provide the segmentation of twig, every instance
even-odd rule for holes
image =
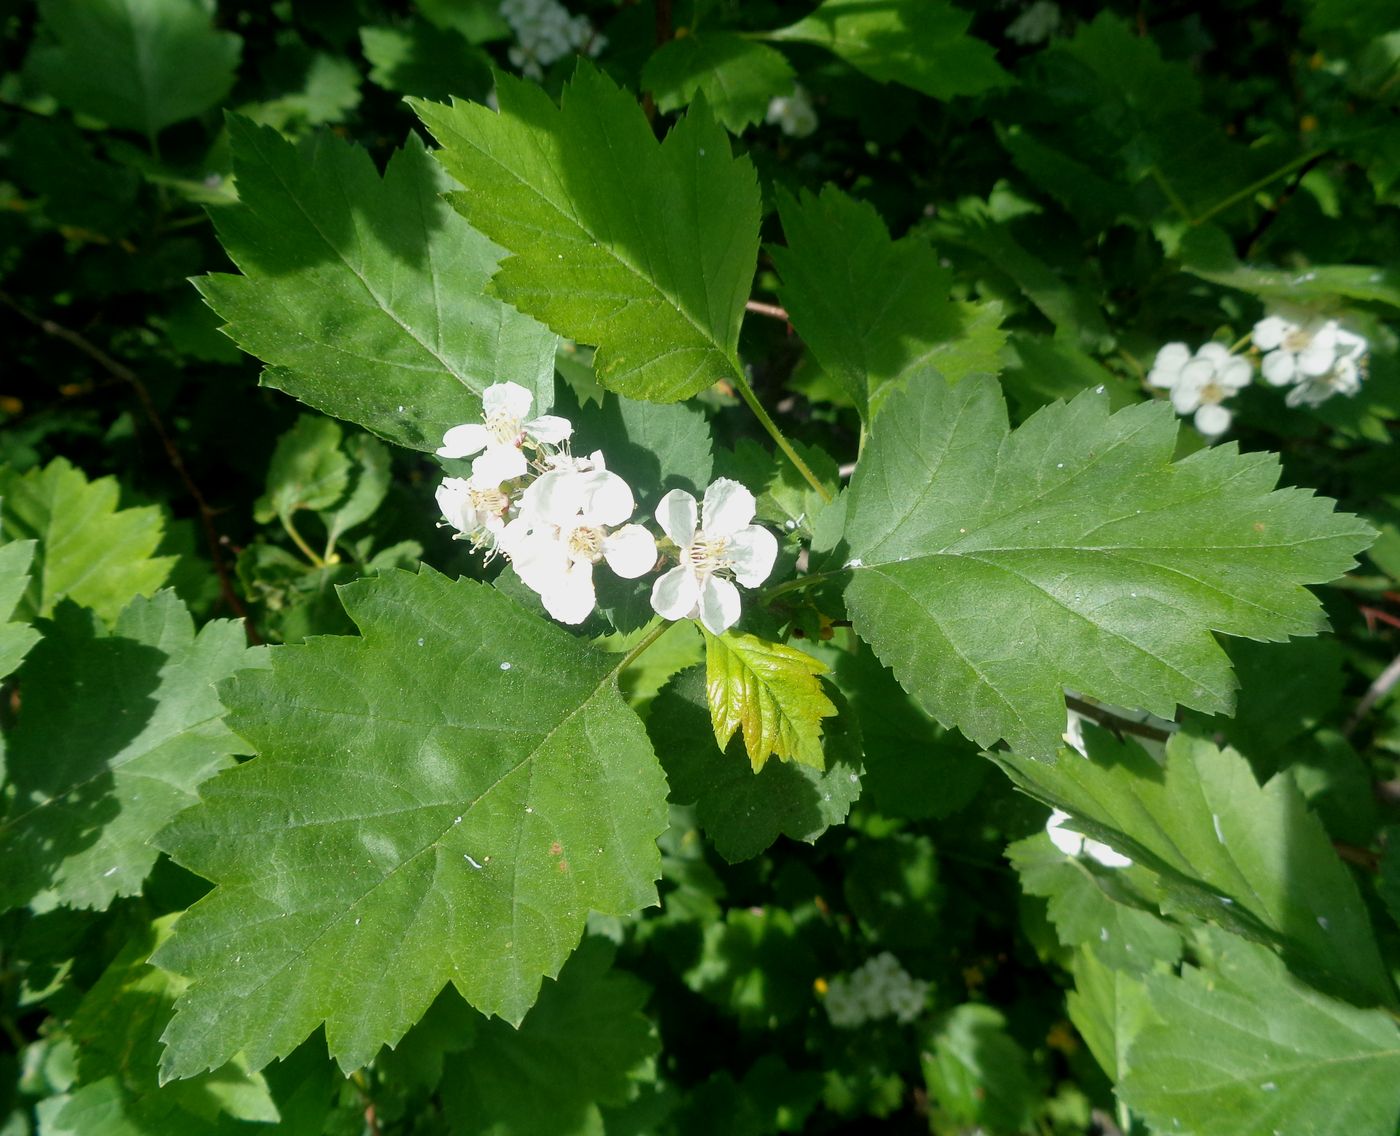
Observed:
[[[1397,655],[1391,662],[1371,684],[1359,702],[1342,730],[1343,736],[1349,738],[1372,708],[1400,681],[1400,655]]]
[[[1085,717],[1089,718],[1108,729],[1121,734],[1132,734],[1154,740],[1165,741],[1172,736],[1171,732],[1144,723],[1121,717],[1104,708],[1070,695],[1065,695],[1065,703],[1068,708]]]
[[[1264,235],[1277,219],[1281,210],[1286,206],[1296,193],[1306,175],[1328,156],[1331,151],[1322,151],[1314,155],[1301,165],[1286,188],[1261,216],[1253,228],[1240,243],[1242,259],[1249,259],[1255,251],[1255,247]]]
[[[783,307],[749,299],[746,303],[746,310],[786,322],[790,322],[789,313]]]
[[[45,334],[65,342],[86,355],[113,376],[126,383],[133,389],[146,417],[160,440],[168,460],[196,505],[214,569],[219,582],[221,596],[232,612],[243,622],[250,641],[256,644],[262,642],[248,617],[246,609],[235,591],[214,521],[215,513],[191,476],[176,443],[166,428],[147,387],[135,372],[80,334],[49,319],[35,315],[4,291],[0,291],[0,302]]]
[[[1380,856],[1375,852],[1339,841],[1333,841],[1333,846],[1339,857],[1368,871],[1375,872],[1379,870]]]

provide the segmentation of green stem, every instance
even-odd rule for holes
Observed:
[[[631,665],[664,634],[672,626],[671,622],[662,620],[639,642],[631,649],[613,669],[613,675],[619,675]]]
[[[1173,207],[1189,225],[1193,226],[1198,223],[1192,218],[1189,210],[1162,173],[1154,164],[1149,171],[1151,176]]]
[[[279,514],[281,522],[285,530],[297,547],[315,568],[320,569],[325,567],[325,561],[312,550],[302,537],[293,524],[289,514]]]
[[[779,596],[789,592],[802,589],[831,579],[840,574],[839,571],[814,573],[800,576],[764,590],[760,594],[761,600],[766,603]]]
[[[1225,198],[1196,218],[1187,218],[1188,222],[1194,227],[1202,224],[1219,213],[1250,197],[1276,180],[1325,154],[1327,150],[1319,150],[1296,158],[1278,169]]]
[[[1252,330],[1244,335],[1230,346],[1228,353],[1232,356],[1252,340]]]
[[[803,477],[825,502],[829,502],[833,499],[831,493],[820,481],[796,451],[777,425],[765,410],[745,378],[737,374],[733,378],[734,384],[740,395],[757,417],[760,423]]]

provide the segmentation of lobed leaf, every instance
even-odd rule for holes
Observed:
[[[734,134],[765,118],[771,99],[792,92],[796,73],[778,50],[739,35],[725,32],[708,32],[677,37],[666,42],[649,58],[641,73],[642,87],[653,92],[658,110],[668,113],[689,105],[699,91],[719,122]]]
[[[659,861],[655,840],[665,827],[665,782],[639,722],[617,694],[615,660],[527,612],[486,584],[449,580],[425,568],[418,576],[396,570],[343,587],[340,595],[363,637],[322,637],[271,651],[271,670],[241,677],[224,688],[234,725],[260,755],[205,787],[202,804],[184,813],[159,839],[171,855],[218,886],[188,911],[155,962],[192,980],[165,1035],[164,1077],[187,1077],[242,1051],[253,1069],[287,1053],[324,1021],[330,1052],[351,1070],[403,1036],[448,981],[476,1008],[518,1024],[533,1002],[543,976],[555,975],[580,938],[590,910],[622,915],[655,901]]]
[[[261,381],[335,417],[358,424],[388,440],[413,449],[434,451],[448,428],[481,415],[481,395],[486,387],[507,378],[533,391],[537,413],[552,403],[555,338],[545,328],[483,292],[502,251],[455,214],[440,197],[452,184],[413,135],[379,177],[367,153],[330,134],[315,134],[297,145],[244,119],[230,116],[228,126],[241,203],[212,213],[219,239],[243,275],[211,274],[195,283],[239,345],[268,364]]]
[[[715,739],[722,752],[736,732],[742,730],[744,745],[755,774],[761,770],[770,755],[817,769],[824,768],[821,719],[837,713],[835,708],[822,690],[818,676],[827,670],[825,664],[794,648],[730,630],[718,637],[703,629],[706,648],[706,689]]]
[[[1165,403],[1139,404],[1109,416],[1104,397],[1093,392],[1041,409],[1012,434],[995,381],[976,375],[956,385],[924,380],[890,396],[877,420],[849,490],[844,540],[850,577],[845,600],[856,629],[928,712],[987,748],[1003,737],[1028,758],[1052,755],[1064,726],[1063,688],[1171,718],[1177,704],[1216,713],[1232,708],[1234,684],[1229,662],[1211,632],[1268,640],[1316,633],[1324,623],[1319,603],[1301,585],[1329,581],[1347,570],[1374,534],[1362,520],[1332,511],[1332,502],[1297,488],[1276,489],[1278,458],[1221,444],[1173,463],[1176,417]]]
[[[38,543],[30,585],[17,612],[27,618],[50,615],[64,597],[95,611],[104,619],[113,621],[135,595],[150,595],[166,581],[175,558],[152,556],[165,534],[160,510],[151,506],[123,509],[117,507],[119,489],[115,478],[107,477],[90,482],[64,458],[56,458],[45,467],[22,474],[0,470],[0,531],[6,540],[36,539]]]
[[[756,176],[747,158],[733,158],[728,138],[700,99],[660,144],[634,98],[584,61],[556,104],[536,84],[498,75],[499,112],[457,100],[450,106],[409,100],[442,147],[437,157],[464,188],[448,199],[477,228],[511,252],[494,279],[495,294],[567,337],[597,346],[595,373],[602,386],[631,398],[661,402],[683,400],[722,379],[742,377],[737,340],[755,269],[760,203]]]
[[[40,632],[23,619],[17,620],[11,618],[20,604],[30,581],[29,571],[35,554],[36,544],[33,540],[11,542],[0,547],[0,621],[0,678],[7,676],[17,667],[40,637]]]

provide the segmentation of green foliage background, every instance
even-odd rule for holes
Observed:
[[[1156,1133],[1390,1136],[1400,1120],[1400,697],[1400,464],[1392,437],[1400,414],[1400,14],[1380,0],[1130,4],[902,0],[572,0],[594,38],[522,80],[513,30],[494,0],[0,0],[0,1134],[377,1133]],[[773,585],[724,639],[678,623],[647,647],[645,589],[600,589],[600,611],[579,630],[549,624],[514,574],[436,527],[437,444],[505,378],[572,419],[652,511],[664,491],[738,477],[784,543]],[[1277,303],[1339,317],[1371,344],[1362,392],[1295,410],[1259,381],[1239,396],[1230,441],[1210,447],[1144,383],[1164,342],[1237,342]],[[841,1025],[830,1001],[854,971],[888,951],[918,984],[912,1013]],[[1121,871],[1058,852],[1044,831],[1048,805],[1134,861]],[[767,117],[799,81],[820,125],[796,138]],[[1087,761],[1060,746],[1065,691],[1086,716]]]

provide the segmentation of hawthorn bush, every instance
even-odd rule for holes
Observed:
[[[0,473],[0,1003],[3,1136],[231,1133],[743,1134],[868,1132],[1392,1136],[1400,1118],[1400,464],[1390,438],[1400,412],[1400,12],[1381,0],[1130,4],[924,0],[278,0],[9,0],[0,7],[0,316],[5,320]]]

